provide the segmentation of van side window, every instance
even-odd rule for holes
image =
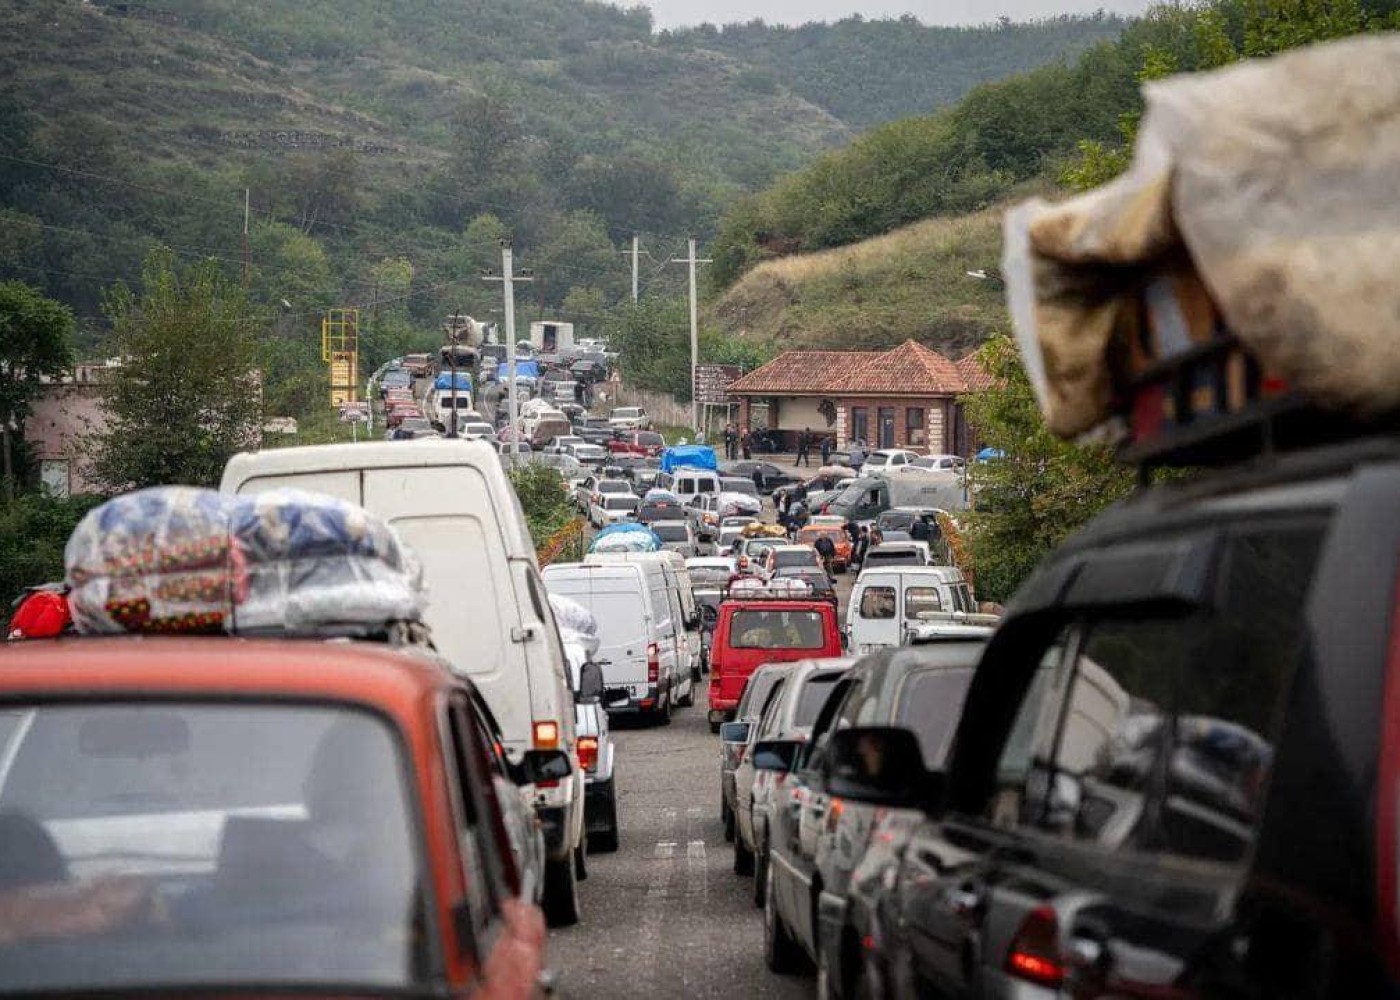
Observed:
[[[895,617],[896,597],[894,588],[886,586],[870,586],[865,589],[861,597],[859,608],[860,616],[867,619],[890,619]]]
[[[941,597],[937,587],[912,587],[905,590],[905,618],[911,620],[917,620],[921,612],[939,612],[943,610]]]

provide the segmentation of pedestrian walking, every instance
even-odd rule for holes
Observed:
[[[814,547],[821,560],[823,568],[827,575],[834,580],[834,569],[835,545],[829,536],[823,532],[815,541]]]
[[[752,474],[752,478],[757,491],[762,496],[765,486],[765,479],[762,466],[755,466]]]
[[[797,534],[806,523],[808,519],[805,503],[799,499],[790,507],[788,519],[789,538],[794,539]]]
[[[738,436],[736,426],[731,422],[725,424],[724,432],[725,454],[727,459],[732,461],[737,458],[737,444]]]
[[[828,465],[830,460],[830,456],[833,449],[833,440],[829,435],[824,435],[821,440],[820,449],[822,467]]]
[[[851,563],[852,567],[860,567],[863,563],[870,544],[870,532],[868,527],[862,525],[858,530],[857,536],[852,548]]]
[[[797,453],[794,465],[796,467],[805,464],[810,468],[810,461],[811,433],[810,428],[804,428],[798,437],[797,444]]]
[[[775,507],[779,524],[786,526],[786,522],[788,514],[790,508],[791,498],[789,491],[785,490],[778,494],[775,500]]]
[[[745,428],[742,434],[741,441],[742,454],[745,461],[750,460],[752,456],[753,438],[752,432],[749,428]]]

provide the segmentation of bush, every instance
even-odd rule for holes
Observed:
[[[64,548],[75,526],[88,511],[101,502],[102,498],[89,496],[61,499],[42,494],[26,494],[11,502],[0,504],[0,613],[8,620],[10,603],[28,587],[62,579],[64,572]]]
[[[568,503],[559,473],[550,467],[532,464],[511,466],[508,474],[524,512],[532,539],[537,549],[575,516]]]

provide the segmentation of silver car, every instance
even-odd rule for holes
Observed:
[[[692,528],[688,521],[680,520],[671,521],[663,520],[651,522],[649,526],[660,539],[664,550],[675,551],[688,560],[699,555],[699,546]]]

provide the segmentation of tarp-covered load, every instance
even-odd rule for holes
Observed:
[[[453,388],[454,374],[450,372],[441,372],[435,377],[434,390],[449,391]],[[473,389],[472,376],[466,372],[455,372],[456,389],[469,392]]]
[[[668,473],[682,467],[687,467],[717,471],[717,461],[714,449],[706,445],[677,445],[665,449],[662,453],[660,461],[661,470]]]
[[[600,642],[596,618],[587,607],[567,596],[551,593],[548,597],[562,640],[566,643],[578,643],[590,657],[598,652]]]
[[[383,521],[354,504],[321,495],[283,489],[250,496],[230,496],[190,487],[157,487],[117,497],[90,511],[69,538],[64,558],[74,624],[81,633],[146,633],[271,632],[305,634],[381,631],[389,622],[420,621],[426,597],[416,561]]]
[[[1244,391],[1246,379],[1260,396],[1292,390],[1319,408],[1366,417],[1400,409],[1400,341],[1394,327],[1400,304],[1394,264],[1400,257],[1400,203],[1394,181],[1400,174],[1400,36],[1380,35],[1339,42],[1145,86],[1146,108],[1130,172],[1101,188],[1058,205],[1029,201],[1007,215],[1004,268],[1012,314],[1027,368],[1051,430],[1065,437],[1083,433],[1139,402],[1124,396],[1160,360],[1181,357],[1232,334],[1248,357],[1220,370],[1219,386],[1191,386],[1230,399]]]
[[[759,498],[736,492],[721,492],[717,499],[717,513],[720,518],[743,516],[760,516],[762,512],[762,502]]]
[[[539,363],[535,360],[526,360],[522,359],[515,362],[515,371],[517,380],[526,379],[538,379],[540,374]],[[496,376],[499,381],[504,382],[510,378],[511,366],[503,362],[498,365]]]
[[[589,553],[628,552],[651,552],[660,551],[662,547],[661,539],[646,525],[638,523],[623,523],[609,526],[601,530],[594,538],[589,549]]]

